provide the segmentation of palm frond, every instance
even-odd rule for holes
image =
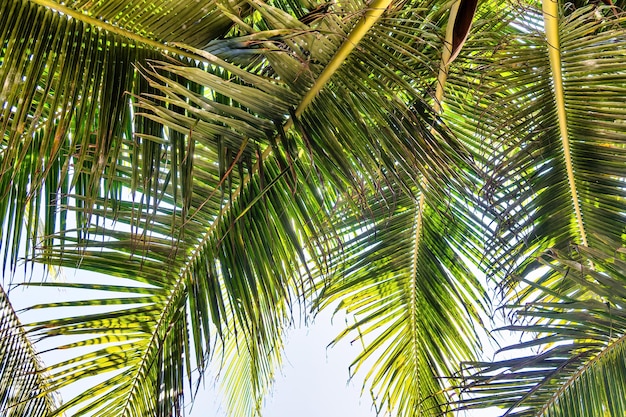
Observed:
[[[283,324],[272,334],[272,338],[251,336],[242,332],[233,332],[218,340],[214,349],[215,357],[212,362],[219,367],[218,379],[220,391],[226,407],[227,415],[260,417],[265,400],[273,384],[276,372],[282,366],[283,336],[291,322],[291,312],[288,305],[275,305],[270,309],[276,314],[283,315]]]
[[[163,45],[173,42],[177,42],[200,48],[204,47],[210,41],[224,35],[232,27],[232,20],[220,10],[214,1],[208,0],[202,0],[189,4],[171,0],[160,0],[147,4],[138,0],[124,0],[102,1],[75,0],[62,2],[55,0],[31,0],[31,2],[49,9],[58,11],[67,15],[71,15],[75,18],[95,22],[96,26],[107,23],[123,31],[127,36],[142,37],[144,42],[151,40]],[[228,3],[228,9],[236,11],[245,16],[249,8],[245,1],[234,1]]]
[[[337,263],[338,275],[322,293],[320,299],[324,305],[339,302],[338,309],[345,309],[357,320],[336,339],[348,337],[364,346],[364,350],[354,361],[352,370],[366,372],[365,383],[381,413],[385,411],[392,415],[445,415],[448,397],[445,391],[450,385],[446,378],[454,373],[459,362],[474,355],[476,330],[471,323],[476,323],[487,303],[480,284],[466,265],[468,255],[475,257],[479,252],[462,253],[470,245],[480,243],[480,236],[458,220],[454,212],[442,213],[442,208],[419,204],[401,193],[396,195],[388,190],[382,195],[377,195],[368,207],[369,216],[343,219],[351,237],[333,258]]]
[[[616,17],[605,7],[560,8],[558,13],[548,13],[546,18],[551,34],[547,41],[543,12],[535,5],[527,4],[520,10],[511,10],[498,26],[487,26],[474,43],[469,38],[467,49],[475,52],[457,63],[458,73],[450,75],[456,90],[446,104],[454,109],[444,114],[456,113],[455,121],[464,120],[457,130],[452,122],[451,128],[481,155],[488,177],[483,195],[497,214],[492,247],[489,251],[495,261],[495,270],[513,271],[524,258],[552,246],[565,247],[571,242],[588,241],[589,245],[600,244],[593,237],[598,234],[621,240],[624,206],[623,172],[618,167],[623,165],[624,117],[617,102],[623,93],[623,72],[617,64],[623,51],[623,16]],[[560,80],[553,74],[560,69],[562,73]]]
[[[162,7],[146,8],[124,2],[75,2],[70,5],[47,1],[6,0],[0,6],[0,13],[3,17],[0,27],[0,98],[0,127],[3,137],[0,147],[0,184],[4,266],[15,269],[21,239],[25,238],[27,257],[37,243],[36,230],[40,227],[49,235],[66,226],[68,220],[64,214],[58,215],[56,206],[66,204],[68,192],[78,193],[88,202],[98,195],[100,185],[103,180],[114,198],[115,182],[108,167],[115,164],[123,141],[132,139],[132,101],[130,95],[146,92],[146,83],[141,82],[135,67],[162,54],[156,48],[165,49],[163,33],[154,33],[156,25],[169,33],[159,22],[159,13],[172,13],[182,6],[176,2],[160,2]],[[206,6],[201,4],[185,10],[188,15]],[[211,26],[222,33],[231,26]],[[23,225],[22,213],[30,213],[27,222]],[[145,28],[138,21],[153,22]],[[207,15],[214,15],[213,10],[207,10]],[[75,222],[82,223],[85,219],[77,218]]]
[[[164,132],[161,125],[139,115],[132,121],[132,97],[127,94],[156,93],[134,68],[161,54],[153,49],[177,49],[162,42],[188,39],[168,38],[172,31],[160,24],[162,16],[175,15],[172,24],[181,24],[182,11],[199,30],[190,44],[200,46],[229,29],[233,23],[202,3],[194,9],[177,2],[164,2],[154,9],[126,2],[65,5],[12,1],[3,3],[2,54],[0,65],[3,83],[11,88],[3,89],[3,180],[5,187],[3,205],[5,255],[14,269],[23,233],[21,213],[28,209],[26,257],[33,252],[50,262],[103,271],[115,276],[125,276],[152,283],[153,290],[146,295],[143,287],[108,286],[107,291],[145,294],[137,298],[108,299],[35,306],[42,309],[62,306],[141,305],[127,311],[122,308],[111,320],[101,313],[44,323],[43,328],[34,323],[33,337],[66,334],[93,334],[91,339],[63,346],[68,349],[88,345],[104,347],[49,368],[53,387],[60,388],[85,376],[120,369],[133,371],[115,374],[107,380],[112,385],[101,384],[86,390],[86,394],[63,405],[56,413],[78,405],[78,414],[94,412],[106,415],[167,415],[180,409],[185,358],[189,370],[188,322],[184,319],[188,288],[183,279],[173,280],[170,272],[179,265],[172,254],[189,255],[176,239],[163,239],[150,234],[173,235],[187,213],[193,204],[192,177],[194,156],[207,152],[184,144],[183,136],[172,130],[167,137],[173,144],[167,173],[161,168]],[[216,206],[224,203],[227,186],[218,185],[227,157],[241,171],[251,154],[233,158],[231,145],[208,151],[207,165],[212,165],[200,182],[212,184],[210,191],[195,199],[195,211],[209,203],[210,221],[214,220]],[[202,315],[203,326],[194,333],[199,366],[203,367],[209,344],[198,346],[212,319],[221,326],[219,314],[208,316],[207,310],[193,309],[195,316]],[[36,236],[42,209],[46,239],[41,243]],[[255,298],[257,289],[242,286],[229,288]],[[201,284],[199,298],[220,287]],[[282,177],[282,173],[268,180],[262,174],[260,189]],[[109,221],[126,223],[125,232],[118,232]],[[126,273],[136,254],[135,266],[143,272]],[[132,322],[154,319],[138,329]],[[99,268],[94,258],[105,259],[106,268]],[[207,18],[197,25],[200,7]],[[107,217],[109,230],[97,227]],[[244,217],[245,205],[231,224]],[[138,198],[129,200],[121,194],[130,192]],[[135,146],[134,133],[145,141]],[[227,235],[231,228],[227,225],[219,231]],[[156,210],[164,197],[167,207]],[[107,242],[99,242],[92,237],[101,235]],[[173,194],[166,194],[166,187],[174,188]],[[74,212],[76,218],[68,220],[68,213]],[[256,197],[248,192],[248,202]]]
[[[492,362],[471,363],[466,370],[465,387],[469,396],[460,403],[461,408],[475,408],[497,406],[506,410],[506,416],[544,416],[623,415],[626,409],[622,394],[626,382],[625,351],[624,339],[626,322],[622,313],[625,299],[626,263],[623,258],[623,249],[611,250],[598,250],[583,246],[573,246],[570,253],[555,250],[544,253],[541,263],[550,267],[549,278],[538,282],[530,281],[534,301],[511,306],[520,322],[502,329],[526,334],[523,341],[503,350],[537,348],[536,353]]]
[[[305,283],[301,267],[308,262],[303,243],[320,212],[306,212],[315,204],[302,200],[295,206],[287,175],[273,160],[263,162],[263,179],[258,173],[251,175],[236,197],[226,187],[220,192],[219,164],[206,157],[207,150],[198,143],[194,155],[208,166],[193,178],[196,197],[191,202],[190,215],[183,221],[179,207],[148,205],[150,211],[138,208],[138,201],[119,202],[115,215],[118,226],[112,229],[94,226],[84,232],[87,237],[71,245],[70,233],[66,233],[63,250],[51,248],[44,253],[45,261],[134,280],[132,285],[75,285],[80,288],[111,291],[116,297],[40,305],[31,308],[91,307],[94,313],[28,324],[33,338],[83,334],[86,340],[62,346],[64,350],[86,346],[98,346],[96,350],[48,367],[55,389],[95,374],[107,375],[107,379],[65,404],[57,413],[75,406],[74,414],[116,415],[175,414],[182,405],[184,370],[205,369],[218,337],[228,343],[234,336],[240,349],[257,348],[258,388],[261,393],[265,388],[267,372],[271,372],[271,357],[263,347],[278,339]],[[92,211],[94,215],[105,216],[106,202],[103,198]],[[116,306],[112,311],[97,312],[98,306]],[[231,188],[239,182],[238,174],[232,174]],[[174,198],[170,195],[160,200],[171,203]],[[173,228],[182,233],[168,236]],[[50,287],[70,284],[49,283]]]
[[[85,340],[60,344],[66,351],[93,345],[92,350],[47,368],[55,390],[97,373],[106,379],[55,411],[73,410],[77,415],[174,415],[181,409],[184,379],[196,368],[203,370],[218,345],[225,363],[251,372],[245,384],[226,371],[226,392],[247,395],[248,403],[230,402],[231,413],[254,415],[278,363],[282,332],[316,279],[323,306],[339,300],[359,321],[344,332],[366,343],[354,365],[356,369],[375,364],[366,376],[376,403],[402,415],[446,413],[452,384],[441,379],[454,373],[457,362],[474,357],[476,324],[487,301],[471,264],[509,271],[529,264],[532,253],[550,245],[562,248],[575,239],[601,245],[594,232],[620,239],[623,231],[623,115],[618,104],[624,82],[619,60],[624,20],[609,8],[569,8],[546,15],[560,28],[559,53],[550,55],[541,11],[533,1],[524,5],[523,12],[490,2],[463,1],[455,19],[448,1],[361,2],[356,0],[328,5],[322,16],[310,20],[307,15],[317,5],[291,1],[199,2],[187,11],[180,2],[79,1],[65,3],[8,1],[0,7],[13,18],[0,24],[0,69],[3,137],[2,164],[4,256],[14,268],[23,235],[29,235],[26,257],[133,280],[83,288],[108,291],[112,297],[40,305],[33,308],[91,307],[90,313],[31,323],[32,337],[79,335]],[[23,229],[20,214],[27,205],[31,220]],[[474,183],[483,188],[483,201],[474,198]],[[45,240],[34,238],[43,217]],[[176,58],[157,55],[159,50],[173,52]],[[491,235],[483,260],[484,235]]]
[[[352,74],[368,70],[381,76],[376,78],[360,77],[379,92],[393,87],[395,98],[409,98],[411,105],[408,109],[387,110],[392,130],[376,131],[384,125],[375,108],[367,107],[367,114],[375,120],[370,128],[384,151],[404,149],[404,154],[382,154],[382,172],[386,179],[367,203],[363,217],[341,217],[338,223],[344,225],[350,237],[334,257],[339,273],[322,293],[319,301],[324,305],[339,301],[339,309],[345,309],[358,320],[337,338],[349,336],[363,343],[364,351],[353,363],[354,370],[367,369],[366,383],[380,412],[386,411],[389,415],[438,415],[450,413],[446,406],[452,393],[447,377],[454,374],[459,362],[475,355],[476,329],[470,323],[480,323],[480,315],[488,304],[480,284],[468,264],[480,265],[484,224],[471,196],[472,187],[458,177],[469,175],[480,184],[480,174],[471,169],[467,150],[433,123],[423,123],[423,117],[443,103],[452,45],[461,46],[462,40],[455,40],[454,13],[448,17],[446,7],[423,9],[399,8],[382,20],[367,44],[368,60],[364,56],[351,67]],[[434,103],[430,105],[417,95],[432,94]],[[450,25],[447,36],[442,39],[439,27]],[[343,112],[358,108],[358,104],[350,104]],[[414,181],[409,183],[402,179],[403,174]],[[397,123],[392,117],[397,114],[401,116]],[[376,96],[375,92],[368,92],[365,97]]]
[[[47,416],[56,407],[56,401],[50,387],[47,375],[41,371],[43,367],[14,310],[4,290],[0,286],[0,412],[3,416],[12,417],[25,416],[42,417]]]
[[[50,205],[53,220],[58,209],[62,220],[73,212],[78,220],[68,229],[65,219],[58,234],[50,224],[44,244],[36,248],[40,260],[135,280],[135,285],[76,286],[80,288],[129,294],[125,296],[41,305],[32,308],[92,307],[95,313],[30,324],[32,338],[82,334],[85,340],[61,345],[65,351],[95,345],[95,350],[49,367],[53,388],[61,388],[91,375],[106,374],[105,381],[89,388],[54,412],[72,409],[75,415],[172,415],[182,408],[183,375],[194,367],[205,368],[215,338],[233,332],[242,350],[276,339],[285,319],[277,311],[278,304],[287,303],[286,312],[295,304],[303,286],[301,266],[306,263],[304,241],[312,248],[308,234],[323,211],[319,208],[318,187],[300,182],[304,199],[296,202],[293,174],[304,169],[287,154],[276,153],[280,158],[262,156],[263,150],[276,144],[268,138],[268,130],[276,138],[280,124],[276,122],[295,104],[288,91],[279,85],[223,64],[222,68],[212,68],[199,77],[211,90],[204,90],[182,77],[200,73],[181,66],[143,65],[152,75],[150,84],[137,77],[138,90],[155,98],[141,103],[143,109],[118,139],[115,158],[102,160],[96,151],[71,160],[80,164],[67,177],[59,207]],[[266,388],[265,374],[272,370],[266,351],[258,351],[255,365],[259,382],[250,381],[260,394]],[[87,168],[99,163],[106,172],[104,189],[93,186],[101,181]],[[230,76],[245,75],[225,90],[221,86]],[[175,101],[176,88],[184,90],[190,99]],[[97,310],[100,305],[120,307],[106,314]],[[246,86],[243,80],[256,82],[256,90]],[[223,125],[229,120],[236,127],[232,131]],[[165,105],[162,94],[170,94]],[[247,101],[245,93],[254,93]]]

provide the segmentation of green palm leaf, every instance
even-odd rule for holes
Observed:
[[[42,365],[31,343],[25,333],[17,316],[14,311],[4,290],[0,288],[0,409],[5,416],[47,416],[55,408],[56,402],[54,397],[50,390],[48,378],[42,371]]]
[[[537,337],[505,349],[540,347],[539,354],[490,362],[473,363],[465,384],[471,396],[461,403],[463,408],[480,408],[494,405],[508,409],[506,415],[527,416],[534,415],[621,415],[621,383],[619,324],[613,325],[612,301],[604,304],[610,292],[620,293],[619,272],[612,266],[605,240],[621,242],[623,235],[624,190],[622,184],[624,120],[618,101],[624,84],[624,74],[614,60],[622,54],[623,18],[609,9],[582,5],[554,8],[556,4],[545,2],[543,11],[533,4],[512,11],[498,23],[485,25],[480,44],[468,39],[467,50],[477,49],[469,61],[459,63],[460,72],[449,76],[449,83],[457,92],[447,102],[446,115],[451,117],[450,126],[480,156],[489,176],[483,194],[491,205],[497,221],[488,255],[494,259],[494,272],[512,278],[509,296],[515,299],[514,312],[529,319],[506,329],[527,332]],[[530,279],[528,273],[536,269],[535,255],[551,245],[556,247],[554,265],[562,274],[554,272]],[[583,242],[594,248],[578,247],[583,256],[574,263],[557,250],[570,246],[570,242]],[[609,321],[598,324],[597,314]],[[584,276],[596,278],[597,286]],[[468,93],[475,97],[467,104]],[[520,276],[525,285],[518,286]]]
[[[596,245],[594,234],[600,234],[620,240],[623,229],[624,193],[621,185],[623,174],[618,167],[623,164],[623,113],[617,103],[622,93],[624,74],[616,63],[622,53],[621,42],[623,38],[622,18],[616,19],[609,9],[589,7],[548,12],[544,29],[542,10],[530,3],[519,10],[513,9],[501,16],[499,24],[486,24],[476,44],[470,38],[466,47],[469,55],[458,63],[459,72],[450,75],[449,85],[454,86],[444,114],[454,118],[450,122],[450,127],[476,151],[476,160],[484,164],[487,178],[483,194],[498,219],[489,253],[495,261],[495,270],[513,271],[523,257],[553,246],[564,247],[571,241]]]
[[[480,177],[467,161],[467,150],[453,141],[447,141],[441,152],[429,153],[422,147],[389,158],[395,162],[385,164],[386,181],[367,202],[363,217],[340,218],[351,236],[335,257],[339,274],[322,293],[320,302],[324,305],[339,301],[339,307],[355,315],[357,320],[338,339],[349,335],[364,344],[364,351],[353,363],[354,371],[367,368],[366,383],[381,413],[384,409],[390,415],[437,415],[449,413],[446,405],[452,393],[447,377],[454,373],[459,362],[474,355],[476,343],[476,330],[470,323],[480,323],[480,312],[488,305],[479,282],[467,264],[480,264],[484,220],[475,214],[481,209],[472,203],[471,186],[457,179],[462,168],[480,183]],[[402,149],[416,134],[427,140],[437,138],[440,131],[427,123],[418,134],[414,129],[420,124],[411,122],[411,114],[419,117],[421,100],[414,95],[417,91],[429,91],[435,97],[435,111],[445,100],[446,79],[450,63],[451,47],[455,42],[453,29],[456,10],[451,13],[447,37],[443,40],[434,33],[429,39],[427,28],[446,26],[447,8],[421,10],[400,8],[381,21],[367,48],[373,73],[384,73],[394,87],[410,86],[410,90],[396,93],[395,97],[412,97],[415,108],[398,112],[402,118],[392,131],[378,136],[384,149]],[[389,62],[396,64],[403,59],[410,60],[411,68],[398,69],[397,73],[407,75],[410,80],[395,79]],[[456,163],[449,160],[414,161],[410,159],[414,154],[457,157]],[[400,177],[398,183],[411,189],[408,193],[389,180],[395,173]],[[364,59],[351,69],[356,74],[365,66]],[[401,176],[408,173],[414,182],[410,186]],[[368,108],[368,114],[376,114],[375,110]],[[445,189],[447,197],[438,193]],[[385,84],[376,87],[384,91]],[[369,91],[368,98],[377,94]],[[389,142],[397,139],[402,144]],[[420,33],[419,38],[410,33]]]
[[[602,251],[582,246],[574,246],[569,254],[557,251],[548,252],[541,259],[542,263],[550,267],[549,279],[539,284],[531,282],[533,302],[510,306],[520,322],[502,329],[526,333],[525,341],[504,349],[509,350],[539,347],[537,354],[524,353],[518,357],[491,362],[471,363],[466,371],[465,387],[469,395],[461,404],[461,408],[475,408],[495,405],[508,410],[506,416],[544,416],[623,415],[626,409],[622,394],[626,381],[624,338],[626,327],[623,315],[625,271],[626,265],[622,256],[623,249]]]
[[[117,163],[118,153],[124,140],[133,140],[132,101],[130,94],[149,93],[148,85],[141,80],[135,67],[157,57],[167,50],[185,53],[165,44],[172,40],[185,41],[200,47],[228,31],[232,23],[210,2],[198,2],[192,7],[183,6],[180,2],[165,1],[146,7],[140,2],[71,2],[8,0],[0,4],[0,13],[3,17],[0,29],[0,83],[3,87],[0,94],[0,128],[2,132],[0,188],[3,197],[0,209],[4,233],[3,242],[5,267],[15,268],[20,239],[26,238],[26,256],[37,243],[36,234],[41,219],[43,229],[50,236],[58,227],[67,228],[66,214],[58,215],[54,206],[67,204],[67,194],[71,191],[86,199],[86,206],[98,195],[102,179],[114,198],[115,182],[109,167]],[[176,29],[162,24],[164,16],[176,16]],[[26,226],[21,226],[23,212],[30,213]],[[152,131],[159,128],[145,123],[144,129]],[[75,221],[82,225],[85,220],[79,216]],[[143,161],[144,169],[152,162]]]
[[[338,309],[344,309],[356,317],[356,322],[337,338],[349,337],[363,344],[364,350],[352,365],[355,371],[364,370],[370,391],[381,412],[386,409],[392,415],[439,415],[446,412],[447,396],[444,392],[449,385],[442,377],[453,374],[459,362],[472,357],[475,347],[475,330],[472,324],[480,320],[480,312],[486,302],[479,283],[466,265],[458,250],[462,244],[475,239],[477,245],[480,238],[455,219],[457,213],[442,214],[435,206],[420,206],[413,200],[401,195],[394,195],[388,190],[382,195],[375,195],[368,208],[372,221],[363,218],[345,219],[354,237],[347,241],[335,257],[340,274],[322,293],[321,300],[325,305],[339,301]],[[463,255],[476,256],[477,252],[470,252]]]
[[[216,337],[229,343],[230,338],[236,338],[239,350],[257,349],[253,359],[261,382],[273,368],[270,352],[278,341],[303,284],[299,265],[306,261],[301,242],[316,213],[307,213],[306,223],[299,223],[306,217],[292,205],[293,197],[285,176],[276,164],[265,161],[263,167],[265,180],[254,174],[218,218],[209,219],[220,207],[219,199],[232,194],[219,192],[218,175],[204,184],[196,180],[193,189],[200,195],[214,195],[214,200],[200,200],[182,228],[182,216],[172,216],[171,209],[161,206],[142,215],[133,209],[133,201],[117,206],[116,221],[129,226],[127,231],[93,227],[85,232],[89,237],[72,247],[66,233],[63,251],[48,250],[45,261],[134,280],[135,284],[123,286],[92,286],[80,283],[79,288],[124,293],[114,297],[41,305],[32,308],[82,307],[115,306],[112,310],[30,324],[32,338],[64,335],[84,335],[87,340],[62,346],[64,350],[86,346],[99,346],[96,350],[51,366],[49,370],[55,389],[95,374],[105,374],[107,379],[66,404],[58,412],[79,405],[74,416],[93,411],[98,415],[169,415],[182,407],[184,372],[197,368],[202,371],[211,355]],[[173,217],[179,223],[173,227],[184,232],[174,238],[166,237],[172,227]],[[271,218],[276,220],[261,224],[252,219]],[[199,144],[195,154],[202,158],[204,152]],[[257,389],[261,393],[266,385],[264,381]],[[106,214],[96,207],[93,214]],[[314,207],[308,200],[302,207]],[[259,194],[266,200],[256,200]]]

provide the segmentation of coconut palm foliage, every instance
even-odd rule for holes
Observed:
[[[446,23],[448,8],[435,2],[428,9],[407,3],[339,4],[319,18],[306,17],[314,5],[250,1],[243,4],[198,2],[192,11],[175,2],[163,2],[153,8],[127,2],[54,4],[11,0],[4,6],[3,47],[4,112],[5,250],[8,270],[14,269],[22,247],[27,259],[107,274],[111,280],[99,284],[43,283],[47,287],[92,290],[80,300],[34,305],[32,311],[72,307],[77,313],[28,324],[32,339],[55,337],[68,359],[44,368],[48,390],[58,390],[94,374],[102,378],[54,411],[55,416],[69,410],[74,415],[177,415],[182,412],[184,382],[197,368],[202,372],[211,358],[223,359],[227,392],[231,392],[233,415],[257,414],[272,373],[280,359],[281,334],[305,296],[342,269],[331,258],[347,234],[394,213],[394,204],[387,211],[367,209],[373,196],[401,196],[418,224],[426,209],[426,184],[441,184],[445,187],[428,187],[428,208],[462,205],[461,197],[471,184],[461,172],[474,169],[469,155],[437,118],[428,94],[438,75],[443,47],[437,27]],[[450,373],[458,360],[471,357],[471,326],[450,329],[450,359],[437,354],[431,345],[425,350],[414,331],[408,344],[419,356],[412,367],[425,382],[418,395],[426,399],[442,391],[438,373]],[[423,261],[409,279],[404,271],[398,285],[405,289],[430,270],[447,283],[443,288],[425,285],[419,296],[438,297],[432,291],[477,290],[475,281],[464,275],[448,277],[456,272],[449,258],[434,267]],[[451,297],[452,314],[438,308],[418,325],[432,339],[440,325],[461,316],[468,324],[477,307],[461,305],[473,297]],[[411,412],[411,392],[397,400],[384,399],[392,408]],[[417,260],[422,246],[421,227],[416,227],[410,245]],[[178,37],[163,23],[167,19],[188,30]],[[413,323],[421,304],[409,301]],[[433,414],[445,400],[439,394]],[[414,54],[423,44],[426,55]],[[376,215],[367,221],[361,211]],[[398,60],[396,69],[386,64]],[[381,45],[379,35],[389,39]]]
[[[2,371],[0,378],[0,405],[4,415],[11,416],[38,415],[45,415],[51,412],[55,407],[55,400],[52,395],[46,393],[45,379],[39,372],[43,366],[38,362],[35,350],[22,328],[18,318],[11,306],[6,294],[3,290],[0,294],[0,345],[1,349],[0,364]]]
[[[564,249],[572,240],[596,248],[598,233],[616,241],[622,240],[624,115],[620,103],[624,84],[621,4],[460,1],[260,1],[99,1],[5,0],[0,6],[0,122],[2,126],[2,249],[7,272],[15,272],[20,258],[108,275],[99,283],[43,282],[42,287],[81,289],[82,299],[38,304],[30,309],[65,313],[26,326],[31,340],[53,339],[68,359],[41,369],[41,393],[79,384],[85,391],[56,409],[51,415],[162,416],[182,414],[185,386],[212,361],[219,362],[232,415],[257,415],[281,356],[282,335],[300,310],[337,304],[357,319],[342,335],[359,339],[365,348],[353,366],[366,374],[366,386],[381,413],[406,416],[446,414],[455,383],[447,378],[477,353],[476,328],[488,304],[476,267],[503,281],[504,291],[537,265],[532,256],[551,246]]]
[[[475,396],[462,404],[468,408],[495,405],[509,409],[508,416],[580,416],[584,415],[603,416],[619,416],[626,412],[623,393],[625,384],[624,366],[625,362],[624,346],[625,330],[623,312],[626,263],[623,256],[623,248],[604,251],[579,245],[570,247],[569,252],[549,251],[540,258],[541,262],[549,267],[550,271],[541,281],[528,283],[528,289],[520,295],[519,304],[509,306],[520,320],[520,324],[508,326],[503,329],[526,333],[526,340],[506,349],[521,349],[540,346],[539,353],[529,355],[528,348],[523,355],[489,363],[473,363],[468,372],[476,372],[467,380],[469,389]]]
[[[468,228],[454,220],[457,212],[441,213],[441,207],[417,203],[404,195],[392,195],[388,190],[368,206],[374,216],[380,220],[375,223],[353,220],[362,227],[344,245],[340,254],[334,256],[341,272],[341,278],[335,280],[323,290],[321,299],[327,304],[339,301],[338,307],[354,314],[356,321],[337,338],[349,337],[362,343],[364,348],[352,365],[353,371],[365,373],[370,392],[379,411],[396,415],[438,415],[444,411],[447,400],[441,388],[447,386],[438,380],[440,375],[451,375],[450,371],[474,349],[472,339],[457,340],[459,334],[474,335],[474,323],[481,319],[475,300],[485,300],[480,284],[463,261],[462,256],[476,256],[472,241],[479,237],[466,234]],[[470,241],[469,252],[456,252],[462,241]],[[445,239],[445,246],[439,242]]]
[[[483,147],[488,178],[483,190],[484,196],[492,207],[501,209],[495,245],[507,249],[500,258],[500,266],[507,269],[516,265],[517,255],[552,246],[565,247],[571,242],[593,245],[599,242],[595,236],[604,235],[620,242],[623,231],[624,191],[622,184],[624,116],[618,103],[623,93],[624,72],[617,64],[623,53],[623,18],[613,16],[612,8],[545,2],[534,7],[525,7],[496,26],[488,25],[484,38],[479,38],[480,52],[473,67],[459,65],[458,71],[464,73],[457,81],[478,89],[470,103],[463,102],[467,95],[446,102],[454,111],[448,115],[465,114],[465,119],[449,125],[459,127],[459,135],[471,136],[471,132],[479,132],[479,143],[474,137],[465,141]],[[503,241],[513,244],[512,249],[502,245]],[[471,38],[465,48],[473,48]]]
[[[477,128],[501,147],[488,145],[486,197],[503,215],[493,228],[499,238],[493,248],[505,239],[510,246],[491,252],[497,265],[507,271],[514,271],[511,281],[500,281],[515,316],[523,319],[507,329],[528,332],[537,338],[511,348],[540,347],[535,356],[521,351],[522,358],[475,364],[467,373],[466,387],[470,396],[461,406],[470,408],[496,405],[504,408],[505,415],[622,415],[621,368],[615,364],[624,359],[619,356],[619,331],[610,325],[603,327],[593,318],[600,303],[606,308],[616,302],[602,299],[607,292],[620,292],[619,274],[611,264],[616,248],[623,244],[624,177],[624,118],[620,103],[623,94],[624,72],[615,61],[623,52],[624,24],[620,9],[592,5],[543,2],[542,8],[526,9],[524,15],[504,23],[508,27],[492,40],[493,49],[489,53],[497,63],[483,62],[481,74],[474,74],[484,95],[476,100],[476,106],[463,108],[474,115],[469,130]],[[552,270],[544,277],[534,257],[526,257],[549,246],[556,248],[549,253],[559,274]],[[582,244],[577,247],[580,254],[573,262],[563,252],[573,244]],[[592,276],[599,286],[587,285],[588,279],[579,276]],[[505,126],[490,133],[488,126]],[[613,281],[603,281],[607,274]]]

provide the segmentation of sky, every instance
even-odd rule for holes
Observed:
[[[335,319],[332,326],[330,313],[324,313],[319,316],[314,324],[308,328],[295,329],[289,332],[282,371],[278,375],[274,388],[266,400],[263,415],[269,417],[372,417],[376,415],[366,398],[360,400],[361,379],[357,377],[348,383],[349,376],[348,369],[349,364],[358,353],[358,348],[347,341],[327,350],[327,345],[341,330],[341,320]],[[207,386],[206,395],[199,396],[191,411],[190,416],[217,417],[226,417],[225,410],[215,401],[210,400],[217,394]]]

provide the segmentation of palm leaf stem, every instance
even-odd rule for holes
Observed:
[[[157,342],[161,343],[167,338],[165,333],[160,341],[156,340],[159,335],[159,330],[164,323],[164,319],[167,317],[170,310],[177,299],[176,295],[184,286],[185,282],[185,275],[179,275],[174,286],[169,293],[169,294],[156,324],[154,327],[155,331],[152,333],[151,338],[147,346],[148,347],[147,352],[149,351],[150,346]],[[127,395],[125,404],[122,410],[125,412],[132,406],[131,401],[133,397],[132,393],[140,380],[140,374],[147,368],[149,369],[151,365],[148,361],[154,359],[153,355],[145,354],[142,359],[140,365],[137,369],[137,374],[133,379],[132,385],[129,391],[129,395]]]
[[[387,7],[391,4],[392,0],[374,0],[347,38],[324,69],[308,92],[305,95],[295,112],[296,116],[301,115],[328,81],[367,33],[383,14]]]
[[[419,295],[417,290],[418,284],[417,280],[419,273],[419,260],[420,244],[423,226],[423,217],[425,201],[425,192],[422,191],[419,201],[415,221],[415,242],[412,262],[413,270],[410,289],[411,293],[410,298],[410,306],[412,311],[416,312],[420,311],[419,300]],[[411,334],[413,338],[412,348],[414,359],[419,357],[418,347],[420,342],[420,324],[417,314],[410,314],[411,324]],[[418,389],[416,403],[422,404],[421,391]],[[426,180],[423,176],[420,185],[422,187],[426,185]],[[415,378],[419,378],[418,374]]]
[[[411,278],[411,295],[410,302],[412,311],[416,312],[420,310],[417,289],[418,268],[420,247],[423,224],[424,207],[426,203],[425,192],[427,184],[426,176],[422,176],[419,182],[419,186],[422,191],[419,198],[415,220],[415,240],[412,260],[413,266],[413,272]],[[444,93],[444,88],[447,77],[447,64],[451,55],[451,49],[452,45],[451,40],[453,23],[460,1],[457,1],[452,7],[450,11],[450,19],[446,31],[440,64],[440,68],[437,80],[437,85],[435,95],[435,101],[433,106],[434,112],[438,114],[442,111],[442,104]],[[416,314],[411,314],[411,334],[414,339],[412,345],[414,358],[420,357],[416,349],[419,344],[419,321]],[[416,404],[422,404],[421,393],[418,389]],[[434,127],[431,127],[431,133],[434,133]]]
[[[128,38],[161,51],[168,52],[181,56],[197,60],[198,56],[173,45],[167,45],[163,43],[146,37],[134,32],[129,31],[114,25],[110,24],[81,12],[70,8],[51,0],[30,0],[31,2],[46,8],[51,9],[92,26],[97,27],[111,33]]]
[[[461,1],[458,0],[451,6],[449,19],[446,28],[446,34],[444,42],[436,86],[435,97],[435,101],[433,108],[436,113],[440,113],[442,109],[442,104],[444,92],[444,88],[447,80],[449,62],[451,57],[452,49],[454,23]]]
[[[567,113],[565,105],[565,97],[563,85],[562,68],[559,34],[559,6],[557,0],[543,0],[542,4],[544,19],[544,24],[549,53],[549,58],[552,74],[554,92],[559,126],[562,142],[568,180],[578,227],[583,245],[588,245],[586,233],[583,221],[573,169],[572,158],[569,141]]]

